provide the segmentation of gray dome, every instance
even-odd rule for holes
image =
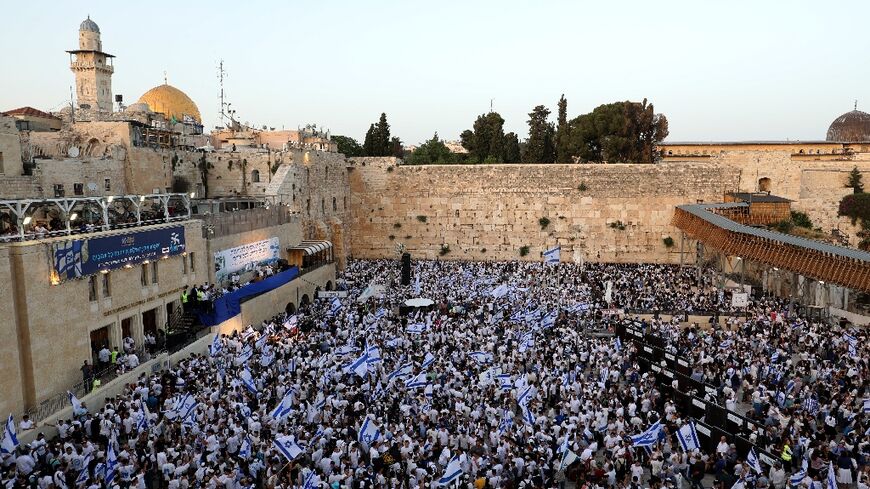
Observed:
[[[842,115],[832,122],[828,130],[826,138],[827,141],[846,142],[863,142],[870,141],[870,114],[857,110],[853,110]]]
[[[100,32],[98,25],[93,21],[89,17],[80,24],[80,31],[89,31],[97,33],[101,33]]]

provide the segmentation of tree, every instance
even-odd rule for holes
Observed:
[[[389,156],[391,153],[391,144],[390,127],[387,121],[386,113],[382,113],[376,126],[377,148],[380,149],[380,154],[375,156]]]
[[[390,155],[399,158],[404,158],[404,147],[402,141],[397,137],[392,137],[389,143],[389,147]]]
[[[514,132],[510,132],[505,135],[504,155],[503,162],[506,163],[519,163],[521,160],[521,152],[518,137]]]
[[[657,157],[656,147],[668,134],[668,124],[665,116],[654,112],[653,106],[644,99],[642,103],[624,101],[599,106],[590,113],[581,115],[569,122],[568,150],[569,154],[579,156],[581,160],[593,162],[617,162],[654,163]]]
[[[338,152],[343,154],[348,157],[364,156],[364,149],[359,143],[359,142],[352,138],[347,136],[336,135],[331,137],[331,140],[337,144]]]
[[[469,162],[476,163],[482,163],[488,161],[504,162],[506,144],[504,130],[504,120],[497,112],[491,112],[477,117],[472,129],[463,131],[460,136],[460,140],[464,148],[469,151]]]
[[[545,106],[541,105],[535,107],[529,115],[528,126],[529,124],[529,137],[522,158],[523,163],[551,163],[555,161],[555,148],[553,143],[554,133],[553,124],[547,121],[550,111]]]
[[[560,163],[570,163],[573,161],[571,153],[569,149],[570,139],[569,126],[567,118],[567,102],[563,93],[558,103],[558,111],[556,131],[555,135],[556,157],[555,162]]]
[[[365,156],[379,156],[378,151],[376,147],[377,141],[377,137],[375,133],[375,125],[371,124],[365,136],[363,147],[363,151]]]
[[[847,188],[853,188],[853,193],[858,194],[863,193],[863,189],[862,176],[860,172],[855,165],[851,171],[848,178]]]
[[[438,136],[437,131],[433,137],[422,144],[413,152],[408,156],[408,164],[422,165],[427,164],[448,164],[457,162],[456,157]]]

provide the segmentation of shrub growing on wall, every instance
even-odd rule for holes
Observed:
[[[427,221],[427,216],[423,215],[418,215],[417,218],[418,221],[422,223],[426,223]]]
[[[527,255],[528,255],[530,249],[529,246],[525,245],[519,248],[519,254],[521,257],[525,257]]]
[[[860,220],[863,227],[867,227],[865,223],[870,222],[870,194],[864,193],[847,194],[839,203],[838,216],[842,216],[849,217],[854,225]]]
[[[550,224],[550,220],[546,217],[541,217],[538,221],[539,225],[540,225],[542,230],[546,229],[549,224]]]
[[[668,237],[663,238],[663,242],[666,247],[669,248],[673,247],[674,245],[674,241],[672,237],[670,236],[666,236]]]
[[[451,252],[449,245],[443,244],[442,243],[439,253],[440,256],[444,256]]]

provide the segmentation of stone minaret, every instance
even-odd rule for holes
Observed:
[[[67,52],[71,54],[70,67],[76,77],[76,95],[79,108],[94,111],[111,113],[113,108],[113,100],[111,84],[111,79],[114,69],[111,63],[113,55],[103,52],[98,25],[88,17],[80,26],[79,35],[79,49]]]

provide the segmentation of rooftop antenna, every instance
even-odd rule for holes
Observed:
[[[491,98],[490,101],[490,113],[494,112],[493,111],[493,104],[494,98]]]
[[[854,110],[857,110],[857,98],[854,103]]]
[[[168,71],[164,70],[164,84],[167,85],[168,85],[168,81],[167,72]]]
[[[224,78],[226,73],[223,67],[223,59],[221,59],[219,63],[218,72],[219,83],[220,89],[220,108],[219,115],[221,120],[221,124],[224,125],[225,118],[225,114],[224,110],[226,106],[225,102],[224,83]]]

